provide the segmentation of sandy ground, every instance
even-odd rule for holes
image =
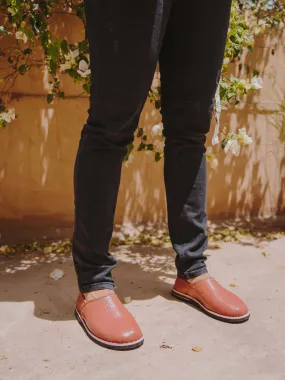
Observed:
[[[237,325],[226,324],[209,318],[194,308],[173,299],[170,293],[175,277],[173,250],[135,247],[131,248],[122,247],[115,249],[120,266],[114,271],[120,298],[131,297],[132,301],[127,306],[140,324],[145,336],[145,344],[138,350],[126,352],[111,351],[97,346],[88,339],[74,317],[74,304],[77,294],[76,280],[70,255],[44,256],[26,255],[1,259],[0,328],[0,380],[28,379],[33,380],[39,379],[68,380],[88,379],[112,380],[178,379],[273,380],[285,380],[285,238],[269,243],[264,249],[248,245],[225,244],[220,250],[209,250],[209,270],[223,285],[242,297],[250,307],[252,315],[248,323]],[[54,268],[62,269],[65,274],[63,278],[56,281],[48,278]],[[201,346],[202,352],[193,352],[193,346]],[[174,348],[160,348],[164,344]],[[266,252],[267,258],[261,253]]]

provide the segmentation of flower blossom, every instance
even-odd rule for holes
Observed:
[[[163,127],[162,123],[158,124],[157,124],[152,127],[152,132],[151,132],[153,136],[162,136]]]
[[[25,41],[23,42],[26,43],[28,39],[27,35],[23,32],[21,31],[17,31],[15,35],[16,37],[16,39],[21,40]]]
[[[4,120],[4,121],[8,123],[12,122],[12,120],[14,120],[16,116],[15,114],[15,110],[16,109],[12,108],[8,110],[4,112],[3,112],[0,114],[0,118]]]
[[[77,70],[77,73],[81,75],[81,77],[85,78],[87,76],[91,73],[91,69],[90,71],[88,63],[85,60],[81,60],[79,63],[79,70]]]
[[[257,90],[263,88],[263,79],[260,77],[255,76],[251,79],[251,83],[254,90],[255,89]]]

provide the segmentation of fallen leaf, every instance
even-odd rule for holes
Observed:
[[[127,304],[131,302],[131,297],[129,296],[125,297],[124,298],[124,303]]]
[[[168,349],[172,349],[175,347],[173,345],[163,344],[159,346],[161,347],[159,348]]]
[[[262,255],[266,258],[268,258],[268,256],[266,252],[262,252]]]
[[[228,285],[231,287],[238,287],[238,285],[231,283],[233,284]]]
[[[51,272],[49,277],[54,280],[58,280],[62,278],[64,275],[64,271],[60,269],[56,269]]]
[[[199,346],[194,346],[192,349],[192,351],[197,352],[201,352],[203,349]]]
[[[0,360],[6,360],[7,358],[7,356],[5,355],[0,355]]]
[[[49,362],[49,359],[46,358],[42,360],[45,362]]]

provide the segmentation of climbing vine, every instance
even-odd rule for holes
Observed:
[[[83,92],[90,93],[90,74],[88,44],[86,37],[75,43],[71,43],[66,39],[60,38],[51,31],[50,21],[54,13],[65,13],[72,14],[79,18],[85,28],[84,7],[83,0],[0,0],[0,44],[0,61],[6,65],[0,72],[0,128],[6,128],[17,116],[17,110],[9,106],[9,92],[16,78],[24,75],[30,70],[35,67],[41,70],[47,70],[49,77],[49,89],[47,93],[47,103],[52,103],[55,97],[65,98],[64,88],[61,82],[62,74],[70,77],[77,83],[81,83]],[[233,3],[219,89],[216,99],[216,118],[218,123],[220,110],[228,104],[237,105],[249,91],[255,91],[262,88],[262,79],[253,68],[248,68],[246,76],[238,77],[228,74],[228,65],[239,60],[245,49],[252,51],[254,47],[254,37],[263,33],[268,33],[274,28],[278,28],[285,20],[285,6],[283,0],[235,0]],[[131,144],[128,148],[128,153],[126,157],[127,165],[131,162],[134,150],[141,151],[154,155],[154,160],[159,161],[163,155],[164,141],[162,124],[153,126],[150,137],[140,126],[137,131],[137,145]],[[247,134],[245,129],[241,128],[237,133],[227,133],[222,129],[215,134],[215,142],[220,141],[222,147],[226,151],[231,150],[235,155],[239,155],[240,145],[248,145],[253,141]],[[160,94],[159,73],[156,72],[148,98],[155,108],[160,109]],[[43,53],[43,58],[39,58],[38,46]],[[208,159],[212,157],[211,149],[207,151]],[[217,135],[222,135],[221,141]]]

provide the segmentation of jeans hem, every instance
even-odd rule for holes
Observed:
[[[181,279],[187,280],[191,278],[193,278],[201,275],[204,274],[208,273],[207,267],[205,265],[205,267],[192,271],[187,272],[183,274],[182,275],[178,274],[178,277],[183,278]]]
[[[115,287],[114,283],[106,282],[101,282],[103,283],[98,283],[84,286],[80,286],[79,284],[79,288],[80,292],[84,293],[89,292],[96,290],[111,289],[112,291]]]

